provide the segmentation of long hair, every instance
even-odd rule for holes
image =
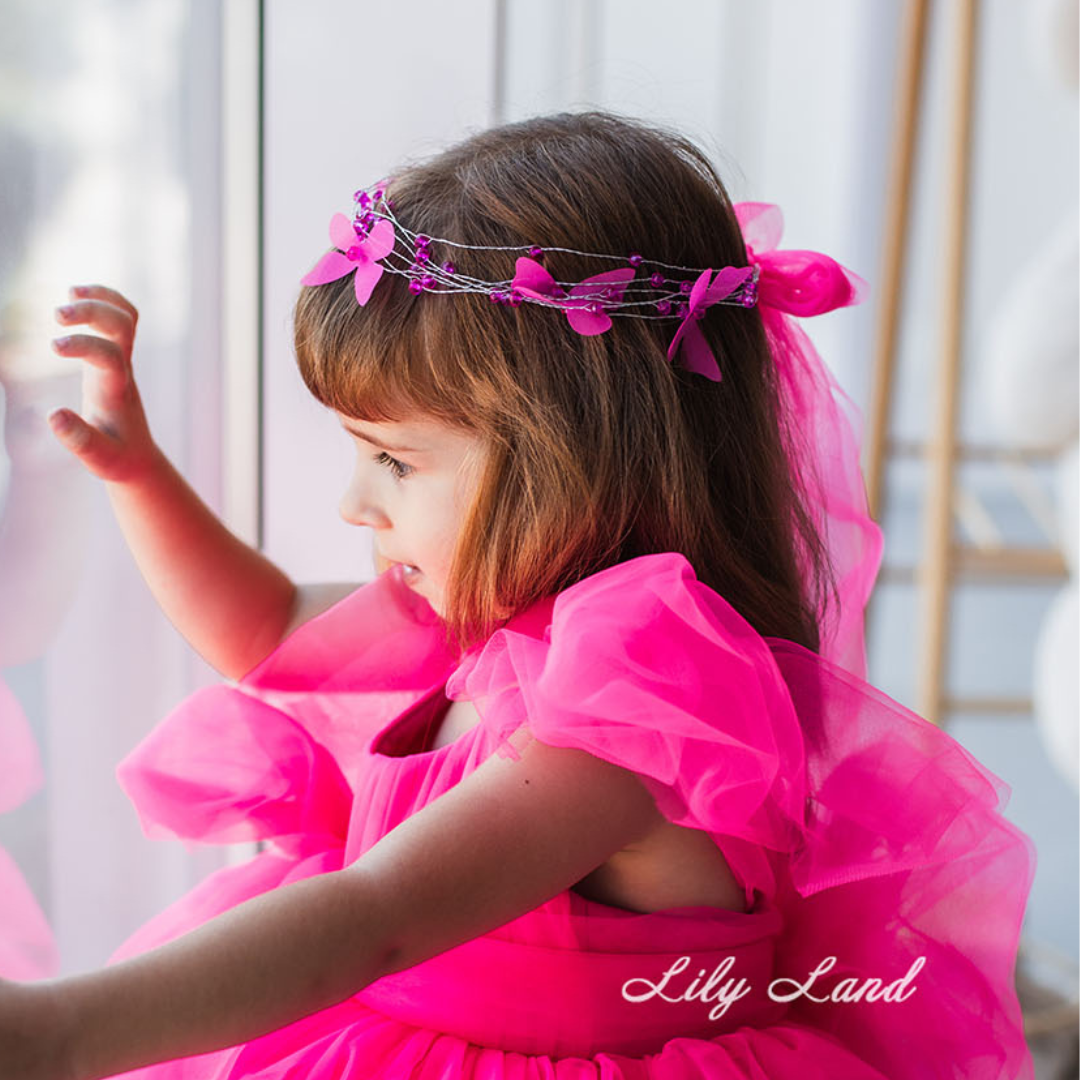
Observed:
[[[609,566],[649,553],[683,553],[699,579],[723,596],[760,634],[781,637],[819,651],[818,611],[832,582],[826,549],[801,498],[780,440],[778,382],[758,309],[714,304],[699,323],[724,375],[719,384],[667,360],[666,352],[675,325],[668,321],[617,317],[603,335],[579,336],[558,309],[492,304],[485,295],[412,293],[401,275],[384,274],[365,307],[356,304],[351,275],[329,284],[302,288],[294,312],[295,350],[303,380],[319,402],[357,420],[392,421],[420,415],[480,437],[486,450],[475,496],[458,537],[445,592],[443,616],[449,638],[468,649],[521,609]],[[533,118],[485,130],[423,162],[399,168],[388,189],[398,221],[415,232],[491,247],[536,245],[613,253],[639,251],[648,259],[681,266],[747,265],[747,253],[728,193],[705,154],[677,131],[594,110]],[[432,259],[452,258],[459,272],[487,280],[512,278],[514,252],[439,249],[433,241]],[[547,251],[544,264],[557,280],[579,280],[599,271],[595,262],[570,254]],[[806,550],[811,571],[804,581],[797,570],[796,543]]]

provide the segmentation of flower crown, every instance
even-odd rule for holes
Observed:
[[[612,327],[612,317],[680,320],[666,354],[672,363],[681,350],[684,366],[719,383],[722,377],[716,358],[697,324],[711,305],[720,304],[747,307],[766,302],[795,314],[813,314],[859,300],[862,281],[827,256],[814,252],[773,252],[782,227],[779,208],[765,203],[741,203],[734,206],[746,238],[749,266],[695,269],[647,259],[635,250],[622,256],[535,245],[501,247],[466,244],[410,231],[397,220],[385,180],[371,188],[355,191],[353,219],[335,212],[328,228],[335,250],[327,252],[300,282],[307,286],[323,285],[353,272],[356,301],[364,307],[384,271],[407,277],[411,293],[470,293],[487,295],[493,304],[515,307],[531,304],[562,309],[575,332],[591,337]],[[462,273],[453,262],[454,249],[517,252],[513,278],[490,282]],[[622,264],[577,282],[556,281],[542,263],[547,252],[559,252]],[[761,255],[755,253],[746,224],[763,217],[764,233],[758,238]],[[783,256],[813,256],[809,266],[792,273]],[[431,254],[433,245],[441,249],[442,261]],[[836,269],[822,280],[821,269]]]

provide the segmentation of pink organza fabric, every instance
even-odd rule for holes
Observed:
[[[866,300],[870,284],[826,254],[803,249],[778,249],[783,227],[782,210],[773,203],[744,202],[733,205],[751,264],[759,268],[758,306],[780,382],[781,434],[788,461],[801,488],[804,506],[814,517],[818,533],[825,541],[837,596],[818,609],[822,655],[863,680],[867,675],[863,614],[881,563],[884,543],[882,529],[870,518],[861,467],[862,419],[858,409],[834,377],[795,318],[811,317]],[[797,555],[807,581],[809,577],[807,554],[800,545]]]
[[[494,752],[514,758],[530,739],[580,748],[636,772],[668,820],[708,832],[746,890],[746,913],[696,906],[637,913],[591,901],[569,890],[487,934],[371,984],[341,1003],[239,1046],[124,1073],[145,1080],[404,1078],[490,1080],[665,1080],[752,1078],[1032,1080],[1013,980],[1017,940],[1036,860],[1031,842],[1000,813],[1009,790],[948,735],[842,668],[792,643],[760,636],[675,553],[638,557],[599,572],[520,613],[463,657],[447,652],[437,617],[392,568],[296,631],[238,684],[205,688],[179,705],[120,764],[116,773],[149,836],[194,843],[266,839],[270,846],[246,863],[218,871],[138,931],[113,954],[110,963],[153,947],[270,888],[351,864],[397,824],[461,781]],[[776,1001],[767,992],[774,979],[803,982],[830,955],[838,959],[811,987],[823,999],[846,978],[898,981],[923,956],[904,1001]],[[429,751],[425,732],[451,699],[471,698],[482,721],[451,744]],[[745,978],[750,992],[719,1014],[716,999],[682,1001],[693,977],[725,969],[727,978]],[[681,964],[664,997],[632,998]]]
[[[6,850],[0,846],[0,977],[24,981],[46,978],[56,974],[59,966],[59,955],[51,929],[20,869]],[[0,814],[9,812],[22,804],[41,787],[44,779],[36,743],[20,704],[8,686],[0,678]]]

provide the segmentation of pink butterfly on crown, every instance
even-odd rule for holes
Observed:
[[[571,286],[567,293],[542,265],[529,257],[519,257],[515,264],[515,276],[511,284],[512,289],[523,295],[546,301],[565,310],[570,325],[577,333],[587,336],[603,333],[612,326],[611,318],[603,309],[605,302],[620,303],[627,284],[635,277],[635,270],[631,267],[620,268],[587,278]]]
[[[716,382],[721,382],[722,376],[714,355],[697,323],[703,316],[706,308],[727,298],[756,273],[753,266],[740,267],[726,267],[716,271],[711,284],[709,280],[714,271],[710,269],[704,269],[695,282],[689,295],[687,310],[667,350],[668,359],[673,362],[681,345],[684,365],[687,369],[706,376]]]
[[[335,213],[330,222],[329,230],[331,242],[345,253],[333,250],[324,254],[312,270],[301,279],[302,284],[311,286],[328,283],[355,271],[354,285],[357,302],[364,307],[385,269],[380,261],[393,251],[395,240],[394,228],[390,220],[382,219],[375,223],[367,235],[359,235],[345,214]]]

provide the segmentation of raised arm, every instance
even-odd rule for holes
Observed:
[[[192,646],[223,675],[236,679],[246,673],[281,640],[298,600],[293,582],[269,560],[231,533],[190,487],[152,439],[130,361],[139,312],[117,291],[96,285],[72,290],[72,302],[57,311],[57,320],[67,326],[86,325],[97,334],[78,334],[53,342],[58,354],[84,360],[82,416],[69,409],[57,409],[49,418],[54,433],[88,470],[105,481],[112,507],[140,571],[165,614]]]
[[[265,657],[287,632],[297,595],[296,585],[274,563],[234,535],[207,506],[162,453],[157,452],[139,475],[106,484],[113,511],[140,571],[161,609],[200,655],[227,678],[240,678]]]

